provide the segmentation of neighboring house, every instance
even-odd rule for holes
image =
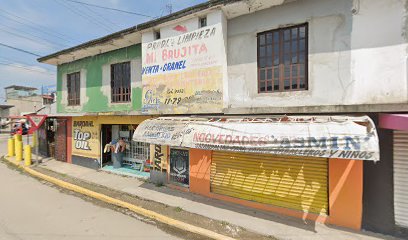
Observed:
[[[356,229],[364,229],[405,236],[408,228],[408,184],[405,180],[408,176],[408,131],[407,115],[394,113],[408,112],[407,45],[406,17],[408,3],[402,0],[305,0],[301,1],[263,0],[248,1],[230,0],[216,0],[207,2],[41,58],[40,62],[56,65],[58,69],[57,112],[67,116],[67,155],[70,162],[95,168],[102,167],[107,159],[102,149],[108,139],[126,138],[132,146],[126,156],[127,160],[146,158],[149,144],[154,167],[151,177],[159,171],[169,180],[169,184],[205,196],[304,219]],[[134,142],[129,140],[135,131]]]
[[[33,87],[19,86],[14,85],[5,87],[6,97],[5,102],[9,105],[13,106],[9,111],[9,116],[22,116],[23,114],[27,114],[34,113],[40,109],[43,105],[43,101],[42,97],[37,94],[38,89]]]
[[[0,123],[1,127],[0,128],[10,128],[8,124],[9,123],[10,109],[14,106],[10,105],[0,105]]]

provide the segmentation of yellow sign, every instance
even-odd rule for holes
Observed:
[[[150,147],[150,162],[153,169],[157,171],[165,171],[167,168],[167,146],[159,145],[155,145],[151,144]]]
[[[84,157],[93,158],[100,158],[100,125],[96,123],[95,119],[89,118],[76,118],[73,120],[72,135],[72,154]]]
[[[170,113],[205,112],[216,112],[222,109],[223,100],[222,91],[222,67],[213,67],[205,69],[196,69],[192,71],[145,77],[144,80],[147,84],[143,86],[143,104],[146,111],[150,110],[154,112],[158,110],[161,113]],[[188,81],[185,79],[191,79]]]

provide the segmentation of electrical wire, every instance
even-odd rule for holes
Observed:
[[[145,17],[149,18],[153,18],[155,17],[144,14],[135,12],[132,12],[124,10],[114,8],[106,7],[94,4],[87,3],[73,0],[63,0],[66,1],[72,2],[78,4],[86,5],[98,8],[109,10],[116,11],[124,13],[136,15]]]
[[[37,40],[40,39],[44,41],[42,41],[45,45],[54,46],[67,47],[67,45],[66,45],[55,43],[48,42],[48,41],[42,38],[38,37],[37,37],[38,39],[34,39],[34,38],[29,37],[16,33],[12,32],[0,27],[0,30],[7,33],[11,35],[17,36],[17,37],[32,41],[33,42],[38,44],[39,42],[40,44],[39,40]]]
[[[2,16],[10,20],[21,24],[29,27],[33,29],[38,32],[44,33],[48,35],[52,35],[57,38],[64,41],[74,43],[78,41],[67,35],[60,33],[56,31],[50,30],[44,27],[39,27],[37,26],[38,24],[30,20],[4,10],[5,9],[0,9],[0,16]],[[16,17],[18,19],[24,20],[23,21],[17,20],[16,21]]]
[[[103,24],[100,23],[100,22],[93,20],[95,19],[89,16],[90,15],[85,14],[79,9],[63,2],[64,1],[54,0],[58,3],[68,9],[75,14],[80,16],[92,23],[101,27],[108,32],[111,32],[112,30],[112,29]]]
[[[83,6],[91,12],[95,14],[95,15],[99,17],[103,20],[118,28],[121,28],[121,26],[120,26],[109,19],[104,17],[103,15],[98,13],[98,12],[93,10],[89,7],[87,6]]]
[[[18,28],[10,26],[6,24],[4,24],[0,22],[0,26],[6,27],[8,29],[14,33],[15,36],[17,34],[22,35],[19,33],[23,33],[26,35],[31,36],[38,39],[45,41],[45,42],[54,46],[59,46],[66,47],[69,45],[64,44],[54,41],[52,41],[41,36],[36,34],[32,34],[31,32],[24,31]]]
[[[35,53],[19,48],[8,45],[0,42],[0,46],[6,47],[14,50],[22,52],[28,54],[33,55],[37,57],[41,57],[41,55]]]
[[[0,59],[2,59],[12,64],[17,64],[29,66],[32,66],[32,64],[30,63],[18,61],[14,60],[16,59],[7,58],[0,56]],[[44,67],[42,67],[50,71],[54,71],[54,69],[46,68],[50,65],[44,65]]]
[[[17,68],[23,69],[27,71],[40,73],[49,75],[54,76],[55,76],[55,73],[46,72],[37,70],[30,68],[25,67],[23,66],[15,65],[11,63],[8,63],[0,62],[0,66],[1,65]]]

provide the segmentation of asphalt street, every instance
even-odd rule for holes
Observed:
[[[70,239],[74,240],[85,239],[99,240],[108,239],[178,239],[159,229],[154,223],[150,224],[136,218],[93,203],[59,190],[47,184],[45,184],[31,177],[9,168],[4,163],[0,163],[0,240],[51,240]],[[7,148],[7,137],[0,135],[0,154],[5,155]]]

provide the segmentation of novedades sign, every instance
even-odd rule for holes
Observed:
[[[134,140],[139,141],[165,145],[213,150],[262,153],[303,156],[368,160],[379,160],[378,138],[374,125],[369,118],[363,119],[364,124],[358,123],[352,120],[315,122],[225,122],[187,121],[173,121],[161,118],[143,122],[135,132]]]

